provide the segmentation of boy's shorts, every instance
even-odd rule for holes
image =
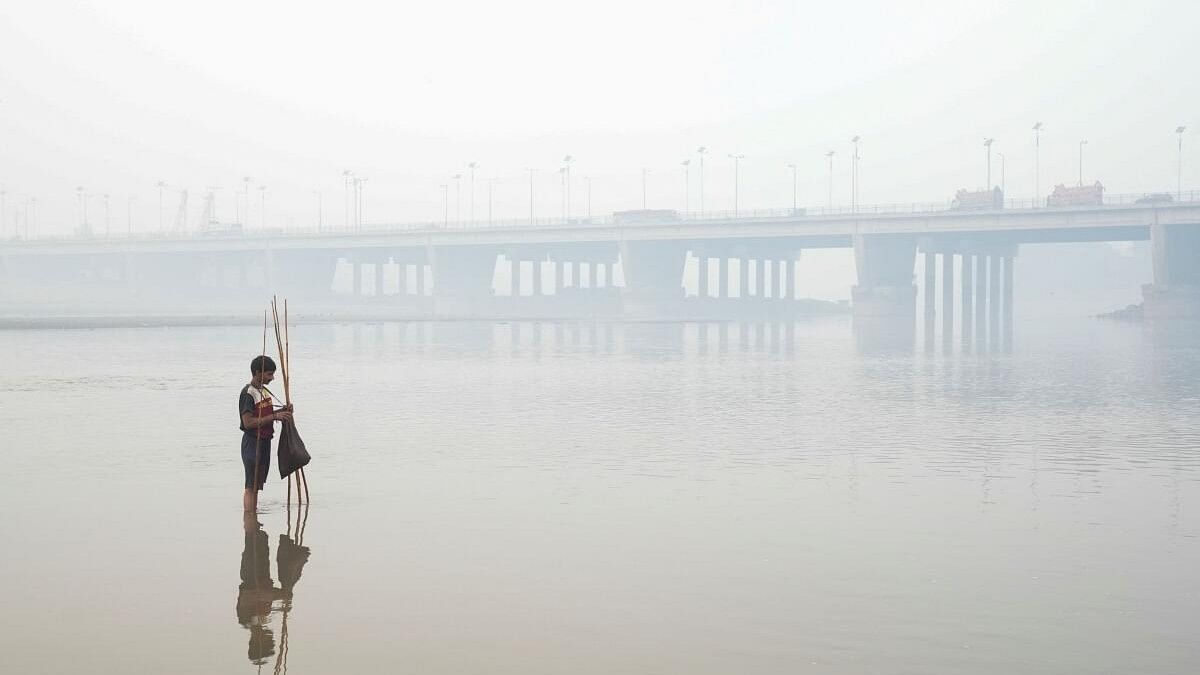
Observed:
[[[241,447],[241,455],[244,467],[244,488],[262,490],[270,465],[270,453],[271,439],[267,438],[261,439],[252,434],[244,434]],[[256,455],[257,449],[258,477],[257,485],[253,485],[253,476],[255,471]]]

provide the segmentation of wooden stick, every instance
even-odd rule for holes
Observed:
[[[304,489],[305,495],[305,503],[311,503],[310,495],[307,482],[303,466],[299,470],[299,474],[300,478],[303,482]],[[299,486],[299,480],[298,482],[298,488]]]
[[[259,481],[260,463],[259,459],[261,452],[261,436],[258,428],[255,428],[256,443],[255,444],[255,451],[254,474],[252,478],[252,489],[254,492],[254,501],[257,506],[257,493],[259,489]],[[260,355],[265,355],[267,330],[267,315],[265,309],[264,312],[263,350]]]

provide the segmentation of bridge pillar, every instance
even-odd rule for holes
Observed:
[[[1003,320],[1004,334],[1004,345],[1006,350],[1011,350],[1013,346],[1014,271],[1015,255],[1005,255],[1004,260]]]
[[[668,315],[680,309],[684,294],[682,282],[687,253],[686,245],[665,241],[624,241],[619,244],[625,284],[621,291],[623,311],[626,315],[656,317]]]
[[[718,297],[722,299],[729,299],[729,276],[730,258],[723,254],[718,260]]]
[[[1154,282],[1143,286],[1144,314],[1147,319],[1162,319],[1177,318],[1200,319],[1200,225],[1167,225],[1156,222],[1151,225],[1151,238]]]
[[[409,266],[407,262],[401,259],[397,261],[397,295],[403,297],[407,295],[407,279]]]
[[[514,256],[510,260],[510,296],[514,298],[520,297],[522,268],[522,261]]]
[[[756,290],[755,296],[760,300],[764,299],[766,295],[766,269],[767,265],[766,260],[758,257],[755,261],[756,278],[755,282]]]
[[[974,259],[972,255],[964,252],[961,256],[962,269],[961,296],[962,313],[961,321],[962,345],[964,350],[969,350],[972,343],[973,333],[974,309],[973,305],[974,291]]]
[[[936,311],[936,253],[926,250],[924,254],[923,277],[924,277],[923,294],[924,316],[924,337],[926,346],[932,347],[934,338]]]
[[[543,295],[543,260],[539,258],[532,262],[533,267],[532,272],[532,296],[537,297]]]
[[[954,256],[952,252],[947,251],[942,254],[942,294],[943,316],[943,344],[945,348],[950,348],[953,339],[954,327],[954,291],[955,285]]]
[[[384,270],[387,264],[385,261],[386,259],[377,260],[374,266],[374,296],[377,298],[382,298],[384,294],[384,285],[383,281],[384,274]]]
[[[782,300],[784,296],[785,281],[786,273],[786,266],[784,258],[772,261],[772,267],[773,283],[774,289],[772,294],[773,300]]]
[[[855,317],[890,318],[904,318],[910,323],[915,320],[916,287],[913,282],[913,272],[916,250],[916,239],[911,235],[877,234],[873,235],[855,235],[854,244],[858,284],[852,288],[853,312]]]
[[[988,261],[988,256],[984,254],[975,254],[976,279],[975,284],[974,331],[976,342],[982,350],[986,348],[987,332],[987,321]]]
[[[497,256],[496,249],[485,246],[445,246],[441,247],[431,247],[429,256],[433,277],[433,290],[435,313],[439,316],[476,316],[490,302],[492,295],[492,284]],[[423,269],[418,276],[418,286],[423,288]]]
[[[988,337],[990,347],[993,351],[999,349],[1001,305],[1003,297],[1001,285],[1003,256],[993,254],[989,256],[989,288],[988,321],[989,326]]]
[[[748,288],[748,269],[749,261],[745,256],[738,259],[739,264],[738,269],[738,292],[739,300],[745,299],[749,295]]]
[[[356,298],[362,296],[362,264],[352,256],[348,260],[352,268],[352,293]]]
[[[565,260],[560,260],[556,268],[555,283],[556,295],[560,295],[566,287],[566,275],[570,263]]]
[[[697,293],[698,298],[704,299],[709,296],[708,290],[709,284],[709,258],[704,254],[698,255],[698,270]]]

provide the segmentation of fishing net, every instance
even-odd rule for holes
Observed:
[[[281,478],[286,478],[299,469],[310,463],[311,457],[293,422],[284,420],[282,424],[277,446],[277,463]]]

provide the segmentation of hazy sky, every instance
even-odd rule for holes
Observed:
[[[698,208],[697,146],[707,145],[706,207],[730,209],[733,183],[729,153],[742,153],[741,208],[790,207],[790,161],[799,164],[799,203],[820,206],[828,199],[825,151],[833,149],[835,202],[849,201],[849,137],[862,134],[862,202],[945,201],[960,187],[983,187],[986,167],[982,138],[994,136],[993,183],[1001,183],[1001,152],[1006,156],[1006,187],[1013,198],[1033,195],[1033,122],[1043,121],[1041,187],[1078,180],[1078,141],[1085,137],[1084,179],[1101,179],[1112,193],[1174,189],[1177,124],[1189,125],[1184,141],[1184,187],[1200,187],[1200,98],[1195,30],[1200,10],[1193,2],[919,2],[786,3],[782,2],[468,2],[454,3],[338,2],[7,2],[0,11],[0,182],[8,193],[6,233],[21,201],[36,195],[42,232],[69,231],[79,220],[75,187],[110,196],[112,229],[124,229],[130,196],[135,230],[158,227],[157,180],[168,182],[166,217],[172,222],[181,187],[190,190],[189,226],[195,226],[205,188],[218,186],[219,217],[231,221],[243,176],[253,177],[250,224],[261,221],[259,185],[266,185],[267,225],[311,226],[321,192],[326,225],[343,223],[343,169],[365,175],[367,222],[441,219],[441,184],[448,184],[454,218],[454,175],[477,160],[476,218],[486,218],[487,179],[495,178],[496,217],[528,216],[528,168],[534,168],[537,216],[561,212],[558,167],[564,154],[574,155],[572,211],[585,211],[584,176],[592,176],[594,213],[641,206],[641,168],[648,168],[648,207],[684,208],[683,159],[692,158],[690,206]],[[102,198],[90,199],[91,224],[102,226]],[[462,218],[470,211],[466,178],[462,182]]]

